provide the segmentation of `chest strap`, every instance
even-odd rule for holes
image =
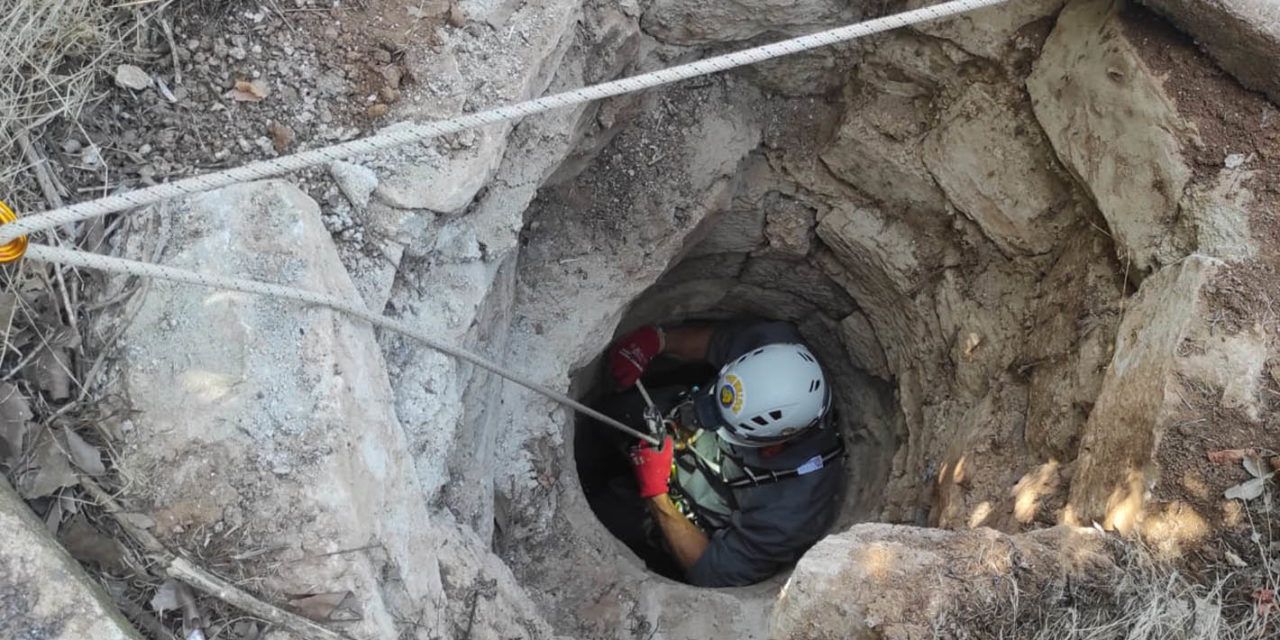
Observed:
[[[820,455],[815,455],[795,469],[771,470],[751,467],[735,460],[745,475],[740,479],[725,482],[730,489],[738,489],[762,486],[805,475],[822,469],[829,463],[845,454],[845,447],[842,439],[837,442],[836,446]]]

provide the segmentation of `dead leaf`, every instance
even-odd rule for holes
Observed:
[[[265,83],[259,80],[249,81],[239,80],[235,82],[234,88],[227,92],[226,96],[237,102],[259,102],[266,98],[270,92]]]
[[[32,415],[26,399],[14,384],[7,383],[0,383],[0,461],[20,454],[25,436],[29,429],[28,425]]]
[[[70,396],[70,354],[64,347],[44,348],[32,363],[31,375],[32,381],[53,400],[64,400]]]
[[[0,329],[7,335],[11,328],[13,318],[19,306],[19,298],[17,294],[11,291],[0,292]]]
[[[61,500],[53,500],[49,510],[45,517],[45,524],[49,534],[56,537],[64,516]]]
[[[355,608],[354,594],[350,591],[343,591],[300,596],[290,600],[290,606],[303,616],[316,621],[348,621],[361,619],[361,615]]]
[[[1255,478],[1227,489],[1224,493],[1224,497],[1228,499],[1249,501],[1257,498],[1263,494],[1268,477]]]
[[[1225,551],[1224,555],[1227,563],[1234,567],[1240,568],[1244,568],[1248,566],[1238,555],[1230,551]]]
[[[1253,449],[1230,449],[1207,452],[1206,455],[1209,461],[1216,464],[1241,462],[1245,457],[1257,455],[1257,451]]]
[[[1271,474],[1265,470],[1264,464],[1261,458],[1257,456],[1250,455],[1245,457],[1242,461],[1244,468],[1255,478],[1262,478]]]
[[[31,464],[20,476],[17,484],[20,494],[28,500],[51,495],[59,488],[77,484],[77,476],[59,445],[46,430],[38,438],[35,444]]]
[[[118,513],[114,515],[117,519],[140,529],[151,529],[155,527],[156,523],[154,519],[144,514],[138,513]]]
[[[1275,598],[1275,591],[1268,588],[1259,588],[1252,593],[1256,606],[1256,614],[1260,617],[1265,618],[1269,616],[1273,610],[1277,608],[1277,604]]]
[[[68,428],[63,428],[69,454],[73,463],[88,475],[93,476],[99,476],[105,473],[106,469],[102,461],[101,454],[97,447],[90,444],[74,431]]]
[[[237,640],[256,640],[260,635],[258,623],[254,621],[241,620],[231,625],[231,636]]]
[[[101,533],[82,515],[74,518],[64,527],[59,539],[74,558],[82,562],[93,563],[107,569],[122,570],[126,568],[124,561],[124,548],[118,541]]]
[[[165,611],[177,610],[179,606],[178,591],[178,582],[173,579],[168,579],[163,582],[149,602],[149,606],[158,613],[162,613]]]
[[[295,139],[296,135],[292,128],[278,122],[272,122],[268,127],[267,131],[271,137],[274,147],[277,153],[282,153],[292,145]]]

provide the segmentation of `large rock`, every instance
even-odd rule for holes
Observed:
[[[1024,437],[1029,449],[1039,459],[1066,462],[1075,458],[1082,430],[1099,392],[1115,341],[1123,292],[1123,277],[1110,254],[1111,243],[1102,232],[1091,229],[1074,235],[1038,287],[1034,309],[1035,339],[1028,341],[1025,352],[1030,370],[1028,409]]]
[[[945,20],[921,24],[915,28],[921,31],[953,42],[969,53],[993,60],[1004,60],[1011,45],[1024,27],[1039,20],[1053,16],[1064,4],[1066,0],[1013,0],[999,5],[965,13]],[[935,4],[929,0],[908,0],[907,6],[912,9]]]
[[[939,213],[946,209],[946,199],[922,161],[918,149],[921,126],[909,99],[892,96],[879,96],[853,106],[828,147],[821,152],[820,158],[833,174],[890,208],[905,208]]]
[[[802,0],[798,2],[779,0],[733,0],[728,2],[715,0],[658,0],[651,3],[643,17],[645,31],[663,41],[682,45],[709,44],[748,39],[767,33],[804,33],[838,23],[852,22],[864,14],[858,4],[836,0]]]
[[[749,260],[739,277],[743,283],[766,289],[776,290],[796,295],[832,316],[837,317],[845,316],[855,309],[854,302],[846,292],[818,268],[807,262],[767,258],[754,258]]]
[[[873,326],[862,311],[854,311],[840,322],[839,330],[842,343],[854,363],[871,374],[884,380],[892,380],[892,375],[888,368],[883,347],[881,347]]]
[[[1065,7],[1027,83],[1035,113],[1060,158],[1090,192],[1113,232],[1122,259],[1142,271],[1177,261],[1188,249],[1175,238],[1170,228],[1178,214],[1179,202],[1194,172],[1184,154],[1184,144],[1197,137],[1193,125],[1180,115],[1160,76],[1139,54],[1139,46],[1127,35],[1117,14],[1119,4],[1106,0],[1078,0]]]
[[[1115,350],[1083,435],[1065,520],[1087,524],[1094,521],[1109,529],[1132,531],[1142,525],[1151,487],[1161,478],[1157,455],[1164,432],[1178,424],[1184,429],[1211,428],[1188,398],[1204,397],[1257,418],[1260,413],[1260,383],[1267,355],[1265,335],[1257,328],[1226,334],[1218,328],[1203,295],[1224,264],[1216,259],[1195,255],[1159,271],[1145,281],[1137,294],[1129,301],[1116,338]]]
[[[974,84],[944,115],[944,122],[927,137],[922,148],[924,162],[951,202],[979,225],[1006,255],[1045,253],[1057,244],[1061,232],[1075,217],[1070,188],[1054,170],[1056,162],[1052,150],[1025,104],[1025,97],[990,85]]]
[[[1280,75],[1275,72],[1280,66],[1280,5],[1272,0],[1141,0],[1146,4],[1171,20],[1181,29],[1192,35],[1203,48],[1226,70],[1247,87],[1265,93],[1273,102],[1280,103]]]
[[[1103,536],[1091,530],[1061,527],[1012,536],[985,529],[960,532],[880,524],[862,524],[822,540],[802,558],[785,587],[771,616],[770,639],[858,640],[948,637],[1018,637],[1028,629],[1016,627],[1017,610],[1028,607],[1042,611],[1073,606],[1069,585],[1082,578],[1106,592],[1122,575]]]
[[[279,300],[156,281],[124,336],[123,385],[132,405],[132,425],[120,450],[120,474],[150,489],[148,511],[157,523],[157,534],[177,548],[203,543],[203,532],[236,530],[235,546],[281,549],[272,556],[274,570],[262,572],[262,590],[269,593],[353,592],[362,617],[344,629],[356,638],[423,637],[441,632],[453,620],[434,616],[420,628],[410,628],[406,621],[421,620],[420,608],[460,611],[471,584],[458,577],[476,573],[495,584],[482,625],[502,634],[547,635],[528,601],[478,541],[429,518],[405,434],[395,416],[387,374],[371,328],[332,311]],[[160,261],[174,267],[274,281],[355,301],[357,294],[320,219],[317,205],[299,190],[282,182],[259,182],[209,192],[172,204],[185,224],[165,248]]]
[[[0,547],[0,637],[39,640],[142,640],[140,636],[75,560],[47,533],[46,528],[4,479],[0,477],[0,540],[5,541]]]

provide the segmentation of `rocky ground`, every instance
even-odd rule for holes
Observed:
[[[129,257],[334,292],[513,366],[550,387],[589,394],[599,353],[615,332],[643,322],[750,313],[796,321],[833,375],[853,462],[841,525],[788,575],[744,590],[699,590],[650,575],[591,517],[571,465],[573,416],[547,401],[402,338],[318,309],[163,284],[76,277],[72,306],[53,297],[33,307],[59,330],[27,333],[28,355],[12,332],[4,411],[8,476],[54,536],[93,572],[134,622],[156,635],[202,627],[209,637],[289,637],[262,619],[240,617],[218,597],[188,597],[100,510],[83,508],[76,468],[113,488],[134,525],[261,598],[361,638],[428,637],[1063,637],[1071,620],[1185,638],[1274,633],[1278,453],[1275,291],[1279,257],[1280,114],[1269,69],[1280,59],[1280,36],[1265,1],[1016,0],[1007,6],[672,87],[463,134],[270,181],[205,194],[80,231],[81,242]],[[102,75],[103,98],[77,120],[54,123],[37,142],[65,199],[81,199],[352,138],[393,122],[462,113],[923,4],[904,2],[456,2],[197,2],[147,19],[122,62]],[[77,571],[13,518],[48,571]],[[91,606],[68,616],[124,630]],[[82,379],[97,400],[70,408]],[[1168,576],[1169,565],[1193,576],[1205,591]],[[28,288],[67,290],[46,273]],[[40,582],[5,568],[8,583]]]

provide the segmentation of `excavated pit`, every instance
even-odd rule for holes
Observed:
[[[893,457],[898,448],[901,424],[893,412],[894,390],[892,382],[867,371],[875,367],[885,376],[884,355],[875,342],[864,314],[833,282],[819,279],[820,288],[802,293],[777,287],[788,284],[786,277],[776,280],[761,275],[804,271],[811,280],[819,277],[813,264],[797,257],[779,258],[768,253],[718,252],[716,244],[703,241],[628,306],[617,328],[620,334],[642,325],[657,322],[670,325],[750,318],[795,322],[828,373],[835,404],[836,425],[849,449],[842,506],[832,532],[860,522],[875,521],[880,513]],[[598,461],[591,458],[602,454],[600,430],[608,428],[579,415],[573,425],[573,453],[579,475]],[[704,384],[716,373],[708,365],[657,362],[660,371],[649,378],[654,389],[666,384],[687,386]],[[598,359],[575,375],[572,389],[580,400],[597,407],[613,388]],[[917,515],[917,524],[926,525],[928,509],[922,506]],[[757,242],[768,245],[762,234]]]
[[[898,31],[672,87],[547,114],[384,159],[375,196],[360,214],[378,245],[332,251],[315,202],[278,183],[247,185],[192,200],[198,212],[245,211],[228,230],[193,226],[165,249],[165,262],[203,266],[234,238],[296,237],[286,250],[246,253],[227,263],[244,274],[294,274],[295,285],[354,296],[440,338],[474,349],[547,386],[590,400],[603,380],[598,357],[617,336],[640,324],[749,315],[795,322],[829,373],[850,458],[844,503],[834,533],[869,522],[911,525],[857,529],[911,551],[908,561],[963,538],[943,530],[994,529],[1013,535],[1068,521],[1070,496],[1080,522],[1105,519],[1125,465],[1152,452],[1080,445],[1124,430],[1093,418],[1095,403],[1110,402],[1111,421],[1129,424],[1124,384],[1103,385],[1116,352],[1122,316],[1135,314],[1133,332],[1169,316],[1156,303],[1187,309],[1218,263],[1188,254],[1252,250],[1220,188],[1243,178],[1192,166],[1192,118],[1177,109],[1144,51],[1172,51],[1203,66],[1191,45],[1174,40],[1148,48],[1142,21],[1102,0],[1020,2],[981,16]],[[128,335],[125,385],[140,398],[122,468],[177,470],[148,497],[164,530],[247,523],[257,545],[278,542],[333,552],[270,585],[282,592],[347,588],[364,600],[363,637],[391,637],[425,609],[442,612],[427,635],[483,628],[475,637],[714,637],[766,638],[776,609],[786,605],[786,573],[751,588],[699,589],[652,573],[599,523],[583,494],[575,466],[577,418],[562,406],[405,339],[310,310],[300,333],[296,310],[160,287]],[[608,4],[522,3],[515,19],[540,26],[528,33],[476,30],[456,37],[510,39],[459,52],[468,71],[488,68],[490,52],[518,46],[528,75],[494,89],[504,100],[586,84],[861,17],[877,8],[814,1],[725,19],[711,3],[651,2],[641,15]],[[196,368],[215,395],[155,399],[146,392]],[[933,592],[922,584],[843,585],[838,600],[867,603],[884,594]],[[168,322],[169,309],[215,305],[229,320]],[[1149,395],[1178,371],[1153,355]],[[1115,165],[1154,169],[1141,180],[1109,180]],[[905,597],[881,610],[904,619],[922,609]],[[1236,151],[1210,139],[1214,164]],[[1094,108],[1096,95],[1137,110]],[[373,539],[384,549],[365,555],[336,552],[367,547]],[[193,419],[174,428],[165,418],[182,411]],[[1119,134],[1147,127],[1136,142]],[[1081,140],[1075,130],[1110,132]],[[1156,292],[1133,303],[1139,286]]]

